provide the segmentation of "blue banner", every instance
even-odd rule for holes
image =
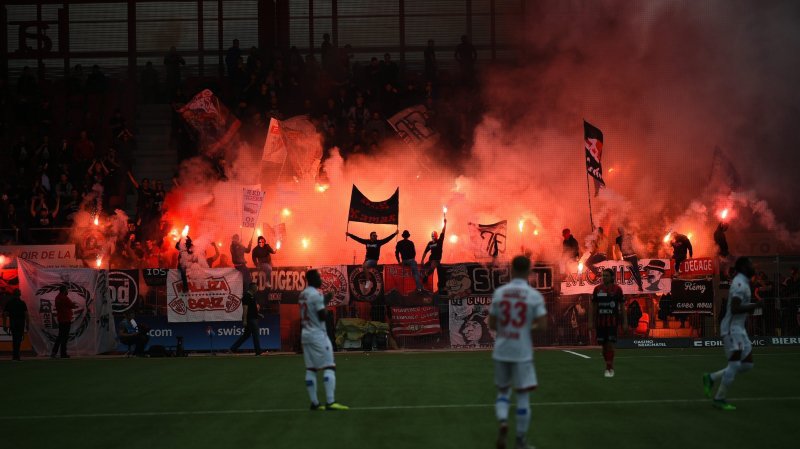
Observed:
[[[150,338],[147,346],[160,345],[173,349],[177,344],[177,337],[183,337],[184,350],[193,351],[221,351],[229,349],[244,331],[239,321],[168,323],[166,317],[149,317],[143,316],[136,318],[136,323],[146,325],[149,329],[148,334]],[[260,333],[259,338],[262,350],[280,350],[280,315],[265,315],[259,322]],[[253,350],[252,338],[248,338],[246,342],[241,345],[240,350]],[[128,346],[120,343],[117,350],[126,353]],[[115,321],[118,329],[121,317]]]

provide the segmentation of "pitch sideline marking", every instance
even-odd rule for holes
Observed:
[[[287,413],[310,413],[306,407],[299,409],[254,409],[232,410],[180,411],[150,412],[91,413],[81,414],[10,416],[0,416],[0,421],[11,421],[59,419],[101,418],[168,416],[226,415],[233,414],[264,414]],[[706,403],[712,402],[707,399],[657,399],[653,400],[588,401],[532,402],[533,407],[565,406],[608,405],[667,404]],[[431,405],[377,406],[367,407],[354,407],[349,411],[383,411],[433,409],[473,408],[487,408],[494,407],[494,404],[433,404]],[[762,397],[736,398],[734,402],[754,401],[800,401],[800,395],[790,397]]]
[[[592,357],[583,354],[568,350],[562,350],[563,352],[575,355],[586,359],[590,359]]]

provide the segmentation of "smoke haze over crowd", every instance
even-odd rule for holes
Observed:
[[[619,225],[636,234],[640,252],[648,240],[658,242],[669,229],[692,236],[696,255],[713,255],[712,235],[721,209],[730,207],[732,233],[772,232],[776,240],[794,247],[798,237],[795,211],[800,205],[792,145],[800,93],[795,87],[798,71],[800,5],[789,1],[678,1],[674,2],[553,0],[529,3],[528,20],[520,29],[521,56],[518,66],[490,67],[486,60],[478,93],[485,108],[466,156],[453,156],[438,149],[416,150],[399,143],[384,146],[378,155],[341,157],[336,153],[325,162],[326,182],[309,177],[278,183],[274,172],[259,170],[261,149],[239,144],[231,153],[227,181],[216,181],[200,159],[183,163],[179,188],[169,193],[167,217],[178,230],[190,223],[192,237],[200,249],[215,241],[227,250],[232,234],[241,234],[245,244],[253,230],[240,229],[242,188],[258,182],[267,193],[258,223],[286,223],[287,233],[275,263],[311,265],[362,262],[363,246],[345,238],[350,190],[354,183],[372,200],[384,200],[400,187],[400,230],[408,229],[420,253],[432,230],[440,231],[443,205],[449,207],[445,262],[473,260],[466,229],[467,222],[491,223],[508,219],[507,252],[514,255],[523,245],[537,257],[552,260],[559,256],[561,228],[569,227],[581,238],[590,232],[583,146],[583,118],[604,131],[603,169],[607,188],[591,199],[595,221],[613,238]],[[352,223],[349,232],[366,237],[374,228],[382,239],[395,228]],[[393,261],[391,244],[383,252],[382,263]],[[317,187],[321,181],[330,186],[323,193]]]

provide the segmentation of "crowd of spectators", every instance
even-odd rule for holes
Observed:
[[[356,60],[349,44],[340,48],[331,43],[329,35],[325,34],[318,54],[302,55],[295,46],[287,51],[263,51],[255,47],[244,51],[236,39],[225,53],[224,76],[193,83],[181,82],[181,71],[184,61],[172,52],[165,57],[164,65],[169,75],[164,84],[169,100],[178,103],[184,102],[202,88],[209,88],[220,96],[242,123],[242,135],[255,146],[262,146],[270,118],[283,119],[299,115],[309,115],[321,133],[326,156],[335,146],[344,157],[378,151],[386,139],[397,139],[396,135],[389,126],[387,119],[408,106],[425,105],[430,126],[442,135],[440,148],[455,155],[467,148],[472,128],[479,117],[479,97],[471,92],[475,78],[475,50],[467,38],[450,57],[458,61],[461,68],[457,74],[437,70],[435,42],[430,40],[425,50],[425,68],[419,71],[402,70],[390,53],[372,57],[368,62]],[[179,146],[179,154],[185,157],[193,155],[191,132],[181,120],[175,119],[174,140]],[[151,68],[142,73],[142,82],[157,83]]]
[[[170,103],[175,109],[206,87],[215,92],[242,122],[241,136],[258,148],[263,144],[270,118],[283,119],[307,113],[323,137],[324,157],[336,146],[343,157],[378,152],[387,140],[397,140],[386,119],[406,107],[425,104],[430,126],[441,133],[439,149],[456,156],[467,147],[471,129],[480,115],[478,96],[471,94],[475,82],[476,52],[465,36],[454,53],[451,46],[447,56],[456,60],[460,71],[452,74],[438,69],[436,44],[430,39],[424,52],[425,70],[405,70],[387,53],[370,57],[369,61],[357,61],[350,46],[337,47],[325,33],[320,49],[303,56],[295,46],[287,50],[242,49],[236,39],[225,53],[218,77],[185,77],[186,62],[173,46],[163,58],[163,64],[145,63],[135,80],[109,77],[95,64],[87,73],[79,63],[60,79],[49,79],[46,67],[24,68],[15,82],[0,78],[0,142],[4,147],[0,185],[0,244],[64,243],[75,236],[69,232],[77,213],[83,209],[90,214],[112,215],[117,208],[130,212],[129,236],[119,241],[117,253],[132,263],[166,263],[158,256],[152,256],[148,248],[164,249],[165,226],[160,220],[166,191],[178,180],[150,180],[134,176],[132,163],[136,154],[136,131],[126,118],[136,118],[137,104]],[[197,155],[197,140],[193,130],[175,113],[169,144],[177,148],[178,160],[164,162],[175,167],[183,160]],[[87,242],[74,242],[79,249]],[[129,92],[139,92],[135,98],[130,98]]]
[[[0,215],[1,243],[51,243],[65,239],[65,233],[52,231],[71,227],[77,211],[84,207],[92,214],[99,212],[113,213],[114,209],[125,208],[124,171],[134,151],[134,138],[113,91],[118,82],[107,77],[96,64],[87,75],[78,63],[63,79],[51,80],[46,77],[47,70],[41,66],[36,73],[28,67],[23,68],[15,86],[0,77],[0,142],[6,150],[2,152],[2,176],[0,180]]]

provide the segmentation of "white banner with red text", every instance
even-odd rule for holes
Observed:
[[[438,308],[431,306],[407,307],[396,307],[391,307],[391,320],[392,334],[396,337],[414,337],[418,336],[439,334],[441,331]]]
[[[187,273],[187,282],[185,286],[178,270],[169,270],[167,277],[167,310],[168,322],[228,321],[240,321],[242,317],[242,301],[243,281],[241,273],[234,268],[198,268]]]
[[[260,184],[249,187],[244,187],[243,190],[242,215],[242,222],[241,226],[244,228],[255,228],[262,206],[265,194],[261,189]]]

